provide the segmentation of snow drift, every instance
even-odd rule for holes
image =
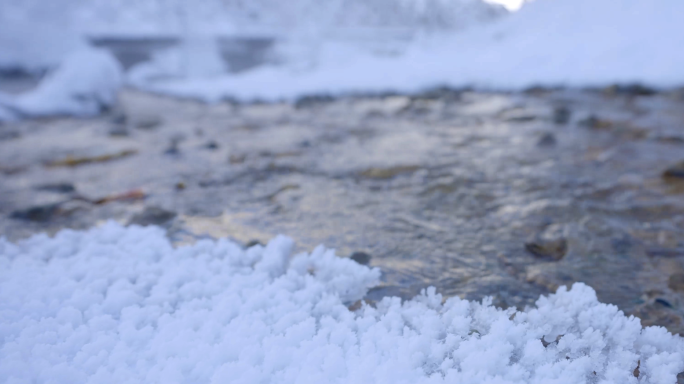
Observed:
[[[96,115],[115,104],[118,91],[122,83],[122,70],[120,65],[110,53],[99,49],[87,48],[68,54],[58,67],[49,73],[36,88],[16,96],[0,94],[0,107],[17,117],[35,117],[57,115],[92,116]]]
[[[379,57],[362,50],[347,50],[340,54],[334,54],[335,46],[322,47],[316,66],[308,71],[294,70],[286,65],[265,67],[248,73],[206,79],[136,83],[142,89],[179,96],[196,98],[211,102],[230,97],[247,100],[292,98],[305,94],[396,91],[411,92],[435,86],[474,87],[494,89],[519,89],[535,85],[585,87],[619,83],[639,83],[665,88],[684,85],[684,28],[680,15],[684,14],[684,2],[676,0],[536,0],[512,15],[457,33],[414,41],[412,47],[398,57]]]
[[[432,289],[403,304],[398,298],[385,298],[374,307],[365,305],[353,312],[346,307],[364,296],[368,288],[378,283],[380,272],[337,257],[320,246],[311,253],[291,256],[292,240],[278,236],[265,247],[257,246],[245,250],[228,240],[208,241],[174,249],[159,228],[124,227],[111,223],[85,232],[63,231],[52,238],[42,235],[14,244],[0,239],[0,378],[5,383],[308,383],[621,383],[674,383],[676,374],[684,370],[684,340],[657,327],[641,328],[638,319],[625,317],[616,307],[599,303],[592,288],[579,284],[538,300],[537,307],[523,312],[495,309],[487,299],[480,303],[451,298],[445,301]],[[633,375],[639,366],[639,378]]]

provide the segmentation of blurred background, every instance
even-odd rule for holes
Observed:
[[[294,0],[289,2],[266,0],[0,0],[0,235],[15,241],[37,233],[87,228],[110,219],[132,225],[161,225],[175,245],[207,238],[229,237],[246,246],[263,242],[281,232],[293,237],[302,251],[323,243],[338,250],[338,255],[383,269],[383,283],[368,294],[369,302],[390,294],[409,298],[430,284],[446,295],[478,300],[490,294],[498,306],[522,308],[562,285],[581,280],[595,288],[600,299],[642,319],[644,325],[659,324],[674,332],[684,332],[684,31],[682,0]]]

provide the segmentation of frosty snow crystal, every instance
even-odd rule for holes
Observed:
[[[536,308],[521,312],[494,308],[488,299],[480,303],[451,298],[445,301],[432,289],[403,304],[398,298],[385,298],[374,307],[365,305],[353,313],[348,307],[379,281],[380,272],[339,257],[320,246],[310,254],[291,255],[292,241],[280,235],[265,247],[257,246],[245,250],[228,240],[206,241],[174,249],[158,227],[122,227],[113,223],[83,232],[64,230],[52,238],[42,235],[14,244],[0,239],[0,381],[7,383],[378,383],[675,383],[677,373],[684,370],[684,340],[657,327],[642,329],[638,319],[624,316],[615,306],[598,303],[593,289],[580,283],[538,300]],[[633,376],[638,364],[640,377]]]

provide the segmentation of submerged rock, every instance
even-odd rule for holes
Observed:
[[[662,176],[667,179],[667,178],[671,178],[684,179],[684,161],[682,161],[668,168],[663,172]]]
[[[565,238],[551,239],[544,239],[538,238],[536,239],[525,243],[525,249],[536,257],[550,259],[556,261],[561,260],[565,255],[567,251],[567,242]]]
[[[134,224],[143,226],[152,225],[161,225],[173,219],[177,216],[176,212],[166,210],[162,208],[154,206],[151,206],[144,209],[144,211],[132,217],[128,224],[130,225]]]
[[[355,252],[349,258],[353,260],[359,264],[364,265],[368,265],[371,259],[371,257],[368,253],[362,252]]]

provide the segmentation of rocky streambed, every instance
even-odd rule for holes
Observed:
[[[122,92],[119,108],[95,119],[59,118],[0,124],[0,235],[14,240],[45,231],[51,233],[64,228],[86,228],[108,219],[134,224],[165,226],[176,244],[227,236],[247,245],[264,242],[279,232],[293,237],[302,251],[321,243],[337,249],[338,254],[383,269],[383,285],[369,292],[368,301],[387,295],[410,297],[431,284],[444,294],[476,300],[491,295],[497,305],[523,307],[559,286],[582,280],[596,289],[599,298],[641,318],[644,325],[662,325],[674,332],[684,333],[684,163],[684,95],[677,92],[658,93],[641,87],[612,87],[600,90],[556,90],[534,89],[519,93],[486,93],[440,89],[421,94],[302,98],[295,103],[241,104],[226,102],[214,106],[129,91]]]

